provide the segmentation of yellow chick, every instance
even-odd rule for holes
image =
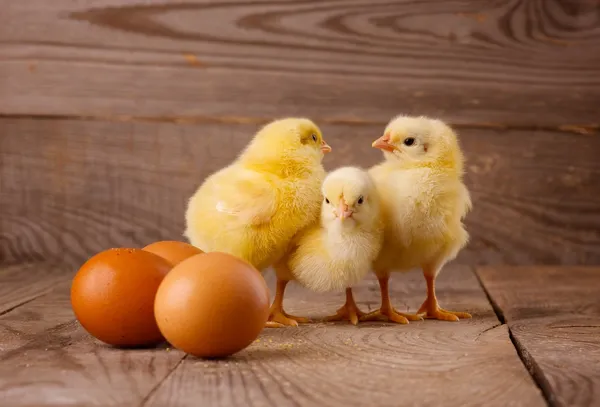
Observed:
[[[448,311],[439,307],[435,292],[435,279],[444,265],[456,257],[459,251],[467,244],[469,237],[462,221],[472,206],[469,192],[463,182],[463,157],[456,133],[442,121],[423,117],[411,117],[399,116],[391,121],[386,128],[383,136],[373,143],[373,148],[382,149],[385,161],[369,170],[381,198],[385,227],[384,242],[380,254],[374,264],[374,270],[379,280],[382,298],[381,309],[362,318],[368,320],[385,318],[398,323],[406,323],[410,320],[420,320],[422,315],[428,318],[451,321],[472,317],[469,313]],[[422,269],[427,285],[427,297],[415,315],[398,313],[391,305],[388,289],[390,271],[407,271],[417,267]]]
[[[287,118],[274,121],[261,128],[238,158],[228,166],[210,175],[189,200],[186,212],[186,229],[184,234],[193,245],[206,252],[217,251],[229,253],[245,260],[261,270],[276,263],[283,257],[292,239],[298,232],[318,219],[321,197],[320,188],[326,173],[322,165],[323,155],[331,151],[330,146],[325,142],[317,125],[308,119],[296,118]],[[279,316],[281,310],[276,307],[271,316]],[[278,285],[278,291],[286,286]]]
[[[294,239],[291,250],[286,257],[285,265],[277,269],[279,281],[297,280],[301,285],[317,292],[346,291],[346,303],[338,310],[336,315],[326,318],[327,321],[347,320],[356,325],[360,316],[364,315],[357,306],[353,298],[351,286],[362,280],[369,271],[380,250],[383,238],[383,228],[380,212],[380,206],[374,183],[366,171],[353,167],[342,167],[327,175],[322,188],[323,198],[320,221],[303,231]]]

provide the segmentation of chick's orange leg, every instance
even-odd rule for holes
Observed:
[[[277,284],[275,297],[273,303],[270,308],[269,318],[266,327],[298,326],[298,323],[302,323],[311,322],[308,318],[292,316],[286,313],[283,309],[283,299],[286,286],[289,281],[278,279]]]
[[[378,279],[380,287],[382,301],[380,309],[365,315],[359,320],[364,321],[389,321],[401,324],[407,324],[411,321],[418,321],[424,319],[418,315],[400,313],[393,308],[389,294],[389,289],[388,284],[389,280],[389,276],[379,277]]]
[[[357,325],[359,318],[367,315],[359,309],[354,300],[352,290],[351,288],[346,288],[346,302],[342,307],[337,310],[336,314],[325,318],[324,321],[328,322],[331,321],[339,321],[346,320],[350,321],[353,325]]]
[[[427,297],[422,305],[416,314],[425,314],[425,318],[449,321],[459,321],[460,318],[472,318],[471,314],[464,312],[458,312],[445,310],[440,307],[435,294],[435,277],[424,273],[427,284]]]

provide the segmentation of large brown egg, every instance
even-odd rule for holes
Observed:
[[[193,245],[178,241],[159,241],[148,245],[141,250],[144,250],[153,253],[162,257],[168,261],[174,266],[178,264],[182,261],[194,255],[201,254],[204,252]]]
[[[155,313],[159,328],[165,337],[173,346],[198,357],[224,357],[235,353],[245,348],[255,340],[264,327],[269,314],[269,293],[265,282],[259,271],[243,260],[225,253],[213,252],[188,258],[173,268],[160,285],[156,296]]]
[[[73,280],[71,288],[71,304],[76,317],[84,328],[93,336],[106,343],[117,346],[141,346],[159,343],[164,340],[156,323],[154,312],[154,301],[159,285],[172,267],[168,261],[152,253],[137,249],[119,248],[104,251],[95,255],[82,265]]]

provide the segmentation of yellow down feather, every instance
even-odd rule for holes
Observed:
[[[323,197],[320,221],[316,223],[299,235],[292,251],[289,255],[287,265],[293,277],[306,287],[317,292],[334,291],[341,291],[358,283],[371,269],[371,264],[378,254],[382,243],[383,231],[380,214],[380,205],[375,186],[366,171],[352,167],[342,167],[328,174],[323,184]],[[346,218],[341,217],[340,205],[347,205],[346,213],[351,215]]]
[[[383,275],[387,271],[405,271],[422,266],[426,273],[435,275],[446,262],[456,257],[457,253],[467,244],[469,237],[462,220],[471,208],[470,194],[463,182],[463,157],[455,132],[441,121],[422,117],[408,117],[400,116],[391,121],[385,131],[393,151],[384,151],[385,161],[369,170],[381,198],[385,227],[385,235],[383,247],[375,264],[375,270]]]
[[[277,262],[284,254],[293,236],[318,218],[321,196],[320,188],[325,175],[321,162],[324,153],[328,148],[317,125],[308,119],[288,118],[269,123],[258,132],[246,148],[234,162],[208,177],[189,200],[186,212],[186,226],[185,235],[191,243],[204,251],[223,251],[242,258],[261,270]]]

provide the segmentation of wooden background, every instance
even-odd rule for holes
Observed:
[[[55,405],[60,401],[78,405],[238,405],[301,406],[398,405],[454,405],[593,406],[600,400],[599,268],[578,266],[600,265],[600,0],[181,0],[0,0],[0,397],[7,406]],[[454,324],[430,320],[403,326],[314,324],[290,330],[265,330],[255,344],[227,361],[203,361],[166,347],[127,352],[98,344],[75,320],[69,302],[70,279],[82,262],[97,252],[113,246],[142,246],[160,239],[183,239],[183,212],[188,198],[207,175],[232,161],[263,123],[282,116],[307,116],[317,121],[334,150],[323,162],[328,169],[350,164],[368,167],[382,158],[370,145],[391,118],[399,113],[432,115],[447,121],[459,131],[467,159],[466,181],[474,199],[474,210],[466,219],[472,242],[440,277],[438,293],[444,307],[472,312],[475,318]],[[343,295],[318,296],[292,285],[285,307],[292,313],[321,317],[339,307]],[[424,280],[416,273],[392,278],[393,303],[403,311],[412,311],[423,301]],[[371,277],[355,287],[360,307],[370,311],[380,303],[377,285]]]
[[[597,0],[471,1],[308,0],[189,2],[102,0],[2,0],[0,19],[0,264],[9,265],[46,261],[76,265],[95,252],[113,246],[141,246],[158,239],[182,239],[184,206],[188,197],[208,174],[231,161],[261,124],[276,117],[296,115],[314,118],[335,150],[324,162],[328,169],[347,164],[369,166],[380,160],[380,154],[369,146],[392,116],[401,113],[434,115],[457,126],[467,157],[467,182],[474,198],[474,210],[466,221],[473,240],[456,262],[467,264],[600,264],[600,6]]]

